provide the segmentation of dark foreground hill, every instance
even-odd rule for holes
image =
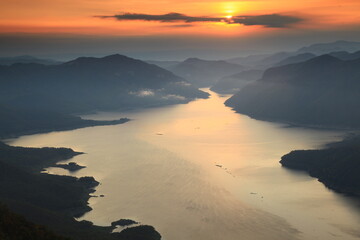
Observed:
[[[0,239],[5,240],[25,240],[23,239],[32,240],[69,240],[69,238],[62,237],[56,234],[43,226],[32,223],[26,220],[24,217],[14,213],[5,206],[0,204]]]
[[[225,102],[226,105],[232,107],[238,112],[246,114],[257,119],[272,120],[297,124],[327,127],[335,127],[356,128],[360,127],[360,59],[345,61],[341,60],[329,55],[325,55],[300,63],[292,64],[267,70],[261,79],[245,87],[239,92]]]
[[[360,136],[356,137],[350,138],[341,142],[330,144],[326,148],[318,150],[301,150],[293,151],[283,156],[280,162],[283,166],[291,169],[302,170],[306,171],[312,176],[317,178],[331,189],[344,193],[360,197]]]
[[[0,239],[50,239],[48,238],[36,238],[37,234],[46,234],[52,236],[50,232],[44,230],[39,225],[45,226],[55,233],[53,239],[63,239],[60,237],[56,237],[55,234],[73,239],[86,240],[113,240],[117,239],[126,240],[135,240],[139,239],[148,240],[159,240],[161,237],[152,226],[144,226],[134,227],[129,230],[115,234],[111,234],[114,227],[103,227],[95,226],[90,222],[84,221],[78,222],[74,218],[82,215],[91,209],[87,204],[90,194],[94,192],[94,188],[99,184],[93,177],[86,177],[78,178],[67,176],[52,175],[40,173],[41,169],[51,166],[58,161],[70,158],[78,154],[70,149],[62,148],[26,148],[9,146],[0,142],[0,202],[7,205],[12,211],[25,217],[25,222],[0,207],[0,219],[6,219],[15,220],[12,222],[0,222],[0,237],[5,236]],[[36,236],[33,238],[15,238],[11,229],[17,229],[23,234],[28,234],[22,231],[28,231],[29,236]],[[6,224],[6,229],[1,229],[4,225],[1,224]]]

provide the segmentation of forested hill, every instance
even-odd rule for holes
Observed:
[[[293,64],[272,68],[266,71],[261,79],[245,87],[224,103],[239,112],[250,116],[259,119],[287,122],[297,124],[326,127],[335,127],[356,128],[360,127],[360,59],[345,61],[329,55],[325,55],[308,60],[305,62]]]

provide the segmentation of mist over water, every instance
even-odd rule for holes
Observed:
[[[90,206],[94,209],[82,218],[100,225],[106,225],[121,218],[129,218],[145,224],[153,225],[161,234],[165,240],[175,240],[192,239],[196,240],[271,239],[318,239],[322,240],[335,239],[360,239],[360,209],[348,198],[327,189],[315,179],[310,177],[305,173],[290,171],[281,167],[279,163],[281,156],[292,150],[317,148],[326,143],[341,139],[345,132],[299,128],[290,128],[285,125],[254,120],[234,112],[223,105],[226,98],[211,92],[211,99],[199,100],[186,104],[118,113],[98,113],[84,117],[99,120],[108,120],[128,117],[134,120],[120,125],[88,128],[71,131],[26,136],[10,141],[11,145],[42,147],[42,146],[69,147],[85,153],[69,160],[88,167],[72,174],[76,176],[93,176],[102,184],[97,188],[96,195],[105,194],[104,198],[90,198]],[[57,174],[70,174],[65,170],[50,167],[49,172]]]

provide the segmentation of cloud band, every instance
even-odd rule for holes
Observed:
[[[260,15],[236,16],[231,17],[233,18],[228,18],[197,16],[189,16],[184,14],[172,12],[174,13],[171,13],[156,15],[136,13],[125,13],[108,16],[95,16],[101,18],[112,18],[121,21],[139,20],[146,21],[171,22],[183,22],[187,23],[204,22],[224,22],[230,24],[240,24],[248,26],[254,25],[258,25],[271,28],[283,28],[288,27],[293,24],[303,21],[303,19],[295,16],[291,16],[278,14]]]

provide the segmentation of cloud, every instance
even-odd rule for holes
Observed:
[[[119,21],[134,20],[150,21],[167,22],[183,22],[187,23],[204,22],[224,22],[230,24],[240,24],[248,26],[254,25],[258,25],[266,27],[275,28],[283,28],[288,27],[293,24],[303,21],[304,19],[294,16],[283,15],[279,14],[259,15],[235,16],[229,19],[220,17],[193,16],[189,16],[184,14],[172,12],[173,13],[161,14],[157,15],[134,13],[125,13],[107,16],[95,16],[101,18],[111,18],[115,19]],[[177,25],[183,27],[192,25]]]
[[[245,16],[237,16],[233,18],[233,23],[239,23],[245,25],[261,25],[266,27],[279,28],[288,27],[289,25],[297,23],[303,21],[304,19],[298,17],[276,14],[271,14],[269,15]]]
[[[174,13],[170,13],[158,15],[143,14],[135,13],[126,13],[110,16],[99,16],[97,17],[104,18],[114,18],[120,21],[123,20],[139,20],[150,21],[171,22],[185,22],[189,23],[194,22],[219,22],[224,19],[222,18],[202,17],[198,17],[188,16],[184,14],[178,13],[172,12]]]
[[[191,24],[174,24],[170,25],[166,25],[162,27],[173,28],[185,28],[192,27],[195,25]]]

